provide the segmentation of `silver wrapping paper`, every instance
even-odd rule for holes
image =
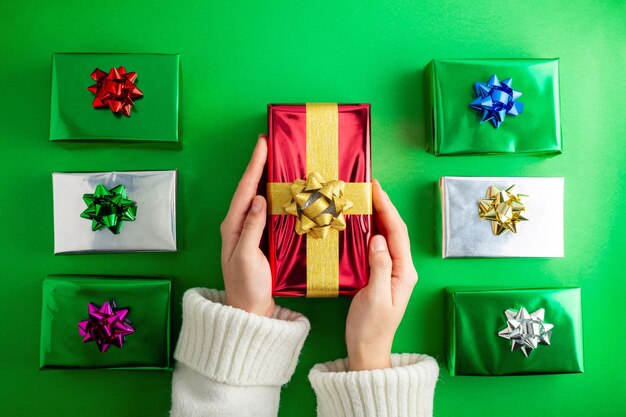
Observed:
[[[441,249],[443,258],[464,257],[483,257],[487,258],[508,257],[564,257],[564,224],[563,215],[564,193],[564,178],[514,177],[442,177],[439,182],[441,205]],[[485,198],[488,186],[495,185],[504,189],[516,184],[520,193],[530,196],[525,200],[526,209],[530,220],[519,223],[519,231],[515,233],[507,233],[499,236],[493,234],[489,221],[480,218],[478,212],[478,200]]]
[[[53,173],[54,235],[54,253],[105,252],[164,251],[176,251],[176,182],[177,172],[173,170],[158,171],[95,172],[91,173]],[[109,189],[120,184],[126,187],[128,198],[137,203],[137,218],[133,221],[125,221],[121,233],[116,235],[106,229],[91,231],[91,221],[79,216],[87,207],[82,198],[83,194],[93,193],[98,184],[103,184]]]

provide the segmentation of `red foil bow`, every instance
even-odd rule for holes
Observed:
[[[104,108],[108,107],[115,113],[122,113],[130,118],[131,107],[134,105],[134,100],[143,97],[143,93],[136,87],[135,82],[137,78],[137,72],[131,72],[127,73],[123,65],[118,68],[112,68],[108,74],[98,68],[91,73],[91,78],[97,83],[87,88],[96,95],[92,104],[93,108]]]
[[[125,340],[125,336],[136,332],[126,319],[129,309],[127,308],[116,308],[114,300],[110,302],[105,302],[101,307],[93,303],[89,303],[89,319],[78,322],[79,331],[84,343],[94,341],[101,352],[105,352],[112,345],[121,348]]]

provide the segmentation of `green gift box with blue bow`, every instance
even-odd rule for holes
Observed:
[[[560,117],[559,82],[559,59],[482,59],[440,60],[430,61],[425,74],[427,103],[426,108],[426,147],[427,151],[436,155],[488,154],[558,154],[563,152]]]

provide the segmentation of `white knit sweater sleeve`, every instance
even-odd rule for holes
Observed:
[[[436,361],[431,356],[415,354],[393,354],[392,359],[392,368],[377,370],[349,372],[347,358],[316,365],[309,373],[309,379],[317,396],[317,413],[319,417],[432,417],[434,391],[439,369]]]
[[[207,416],[238,417],[273,417],[277,415],[281,385],[287,383],[294,372],[299,354],[310,327],[308,320],[300,314],[277,306],[273,318],[263,317],[224,305],[224,292],[200,288],[187,290],[183,299],[183,324],[174,356],[177,362],[173,377],[171,417],[203,417]]]

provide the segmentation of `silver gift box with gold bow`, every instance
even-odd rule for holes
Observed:
[[[472,257],[487,258],[510,257],[564,257],[564,179],[560,177],[442,177],[439,182],[440,217],[437,222],[441,253],[443,258],[457,258]]]

